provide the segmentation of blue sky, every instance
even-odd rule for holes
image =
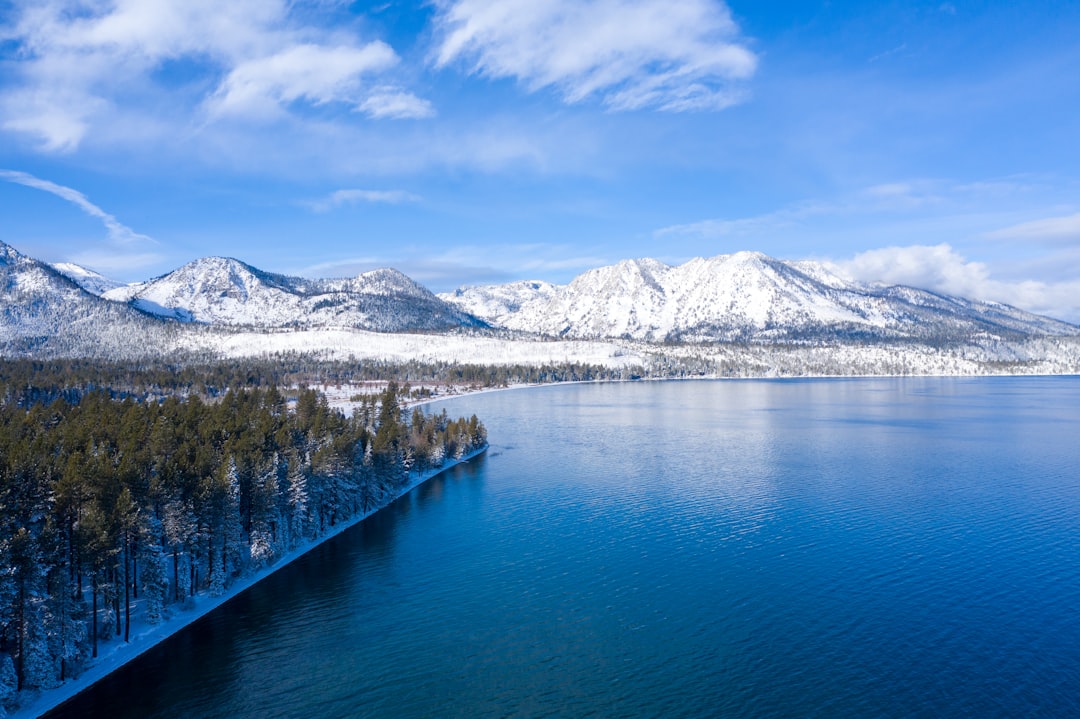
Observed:
[[[78,262],[121,280],[146,279],[206,254],[234,256],[266,270],[313,276],[343,276],[394,265],[435,290],[528,278],[564,282],[584,270],[630,257],[654,257],[672,263],[751,248],[785,259],[827,259],[855,278],[901,282],[1020,306],[1080,322],[1080,4],[1073,2],[717,2],[713,0],[435,0],[424,2],[137,0],[0,0],[0,240],[42,260]]]

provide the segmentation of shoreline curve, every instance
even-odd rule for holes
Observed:
[[[333,527],[324,534],[282,555],[272,564],[246,576],[240,577],[221,595],[212,597],[200,592],[194,598],[194,606],[180,611],[162,623],[155,625],[141,624],[133,633],[130,642],[115,641],[103,646],[97,658],[83,673],[55,688],[38,691],[9,715],[9,719],[37,719],[57,708],[114,672],[250,588],[266,577],[290,564],[330,539],[336,537],[395,502],[431,479],[486,452],[489,444],[463,455],[460,459],[450,459],[442,466],[418,475],[385,501],[370,510]]]

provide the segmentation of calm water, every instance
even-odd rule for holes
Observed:
[[[68,705],[56,716],[159,717],[596,717],[1080,716],[1080,378],[999,378],[698,382],[562,386],[476,396],[447,403],[451,413],[476,412],[488,425],[493,444],[487,456],[439,478],[274,576]]]

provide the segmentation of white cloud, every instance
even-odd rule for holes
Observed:
[[[531,91],[554,87],[569,104],[595,97],[612,110],[656,109],[670,111],[719,109],[737,102],[742,96],[739,82],[752,76],[758,59],[744,44],[726,6],[713,0],[683,0],[677,3],[651,0],[436,0],[436,30],[439,44],[434,59],[437,68],[460,62],[472,72],[494,78],[515,78]]]
[[[1057,242],[1080,241],[1080,213],[1071,215],[1047,218],[1013,225],[988,233],[987,237],[993,239],[1014,239]]]
[[[80,144],[88,130],[91,118],[100,113],[106,104],[99,99],[58,87],[53,89],[45,88],[31,88],[14,91],[0,99],[0,112],[3,118],[2,126],[5,130],[38,137],[43,150],[50,152],[66,152],[74,149]]]
[[[331,193],[325,198],[305,203],[308,207],[317,212],[325,212],[338,207],[363,203],[388,204],[400,204],[408,202],[416,202],[420,200],[420,196],[401,190],[376,190],[354,189],[341,189]]]
[[[393,50],[383,42],[374,42],[362,47],[337,46],[329,47],[307,44],[289,46],[274,54],[245,61],[234,67],[209,102],[212,114],[262,116],[272,115],[295,101],[303,100],[315,105],[337,102],[344,102],[359,107],[365,101],[360,80],[360,75],[376,73],[393,66],[399,60]]]
[[[431,103],[408,92],[392,87],[380,87],[373,90],[368,97],[357,106],[357,110],[362,112],[373,118],[406,119],[422,119],[432,117],[435,113]]]
[[[116,245],[127,246],[143,242],[155,242],[151,238],[136,232],[120,222],[116,218],[88,200],[85,195],[74,189],[41,179],[24,172],[0,169],[0,179],[51,193],[73,204],[90,216],[100,220],[106,229],[110,240]]]
[[[863,281],[906,285],[968,297],[991,299],[983,293],[989,281],[989,271],[984,264],[968,261],[947,244],[931,246],[917,245],[904,247],[891,247],[869,250],[837,264],[851,278]]]
[[[832,264],[840,273],[856,280],[906,285],[978,300],[1001,302],[1033,312],[1073,322],[1080,322],[1080,279],[1051,282],[1035,280],[1000,280],[995,278],[986,264],[968,260],[947,244],[932,246],[919,245],[881,248],[860,253],[850,259],[837,261]]]
[[[199,106],[210,108],[212,118],[244,116],[264,117],[288,111],[295,102],[316,105],[339,102],[372,115],[364,106],[372,97],[372,90],[385,87],[399,58],[389,46],[379,40],[364,42],[345,28],[319,28],[308,24],[313,9],[293,15],[294,3],[289,0],[123,0],[88,3],[77,0],[16,0],[6,19],[0,17],[0,37],[11,49],[4,78],[0,78],[0,128],[35,138],[45,152],[73,151],[96,132],[105,136],[111,126],[132,124],[133,119],[166,119],[174,139],[178,126],[194,126]],[[417,116],[424,101],[414,97],[412,116]],[[407,112],[399,107],[398,113],[384,112],[380,117],[400,117]]]

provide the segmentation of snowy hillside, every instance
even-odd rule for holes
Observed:
[[[122,358],[140,357],[149,354],[165,355],[177,351],[177,334],[162,323],[131,308],[106,301],[90,293],[49,265],[21,254],[6,244],[0,242],[0,356],[86,356]]]
[[[124,286],[124,283],[114,280],[89,269],[73,263],[51,263],[54,269],[77,284],[89,293],[100,296],[106,292]]]
[[[742,252],[710,258],[697,258],[675,268],[653,259],[629,260],[583,273],[566,286],[547,288],[526,298],[517,284],[459,290],[442,298],[497,326],[561,337],[700,342],[762,340],[790,341],[836,339],[878,339],[959,340],[983,334],[1004,337],[1080,334],[1080,328],[1003,305],[962,300],[908,287],[860,285],[840,278],[823,265],[811,262],[783,262],[755,252]],[[520,302],[500,304],[496,299],[505,296],[524,298]]]
[[[157,279],[112,290],[103,295],[106,299],[128,303],[144,312],[179,321],[219,325],[273,328],[290,327],[346,327],[388,332],[425,330],[432,331],[481,326],[480,322],[463,311],[440,300],[430,292],[396,270],[380,269],[349,279],[307,279],[267,273],[234,259],[211,257],[197,260]]]
[[[441,293],[437,296],[448,303],[459,306],[475,316],[483,318],[491,324],[497,326],[509,326],[513,316],[530,313],[534,307],[542,307],[555,295],[559,287],[550,283],[534,280],[526,280],[500,285],[461,288],[451,293]]]

